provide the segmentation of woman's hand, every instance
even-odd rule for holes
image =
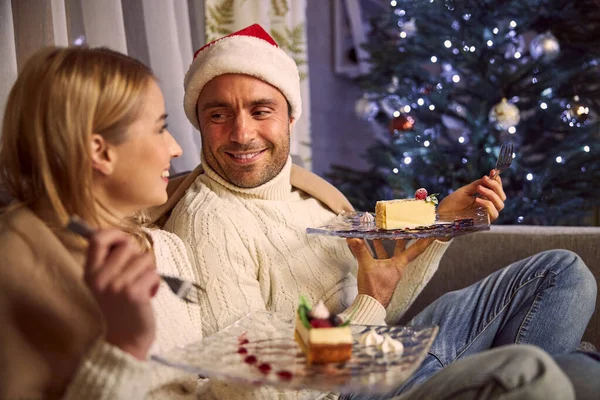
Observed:
[[[98,303],[106,322],[107,330],[106,341],[141,360],[146,359],[149,349],[155,338],[156,326],[151,300],[157,292],[161,280],[156,271],[154,259],[151,254],[142,252],[133,238],[121,230],[98,230],[90,239],[87,259],[85,267],[84,279]]]
[[[347,242],[351,250],[357,259],[358,263],[358,272],[357,276],[358,290],[358,294],[365,294],[374,298],[386,308],[389,303],[406,266],[418,256],[423,253],[426,249],[435,239],[420,239],[406,249],[406,240],[397,240],[393,256],[390,259],[380,239],[373,241],[377,259],[373,258],[367,246],[367,243],[363,239],[349,238]]]
[[[498,217],[500,212],[504,207],[504,202],[506,198],[503,188],[500,176],[495,176],[493,179],[486,175],[480,179],[460,188],[443,199],[440,203],[437,210],[440,214],[452,212],[468,210],[469,208],[482,207],[486,209],[490,217],[490,222],[495,221]],[[480,196],[475,197],[476,193]]]

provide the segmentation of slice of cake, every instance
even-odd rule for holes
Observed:
[[[436,206],[438,202],[436,194],[428,195],[426,189],[422,188],[416,191],[414,199],[401,199],[385,201],[378,201],[376,204],[376,215],[375,220],[377,228],[387,230],[413,228],[421,226],[429,226],[435,223],[436,217]]]
[[[352,355],[352,344],[353,342],[351,330],[348,321],[344,321],[338,316],[330,313],[326,306],[320,300],[313,308],[303,296],[300,302],[297,313],[295,331],[295,339],[306,356],[308,364],[317,364],[336,363],[348,361]]]

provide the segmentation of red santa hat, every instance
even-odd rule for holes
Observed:
[[[187,118],[196,128],[200,130],[197,117],[197,100],[204,86],[212,79],[224,74],[243,74],[253,76],[266,82],[280,90],[291,106],[291,114],[294,119],[298,119],[301,114],[300,82],[298,69],[294,60],[280,48],[269,34],[257,23],[241,30],[207,44],[197,51],[184,79],[184,107]]]

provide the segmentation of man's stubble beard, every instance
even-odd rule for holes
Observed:
[[[202,136],[202,152],[204,157],[204,161],[222,178],[233,185],[240,188],[251,189],[262,185],[274,179],[282,170],[286,163],[290,153],[291,143],[291,134],[289,124],[287,131],[287,141],[284,148],[280,148],[277,154],[274,154],[274,158],[266,165],[259,175],[258,182],[246,183],[244,177],[247,173],[242,172],[238,174],[229,172],[220,165],[217,160],[212,151],[206,144]],[[248,168],[254,168],[252,165]]]

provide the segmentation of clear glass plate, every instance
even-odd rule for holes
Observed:
[[[307,228],[307,233],[348,238],[381,239],[411,239],[433,237],[454,237],[478,231],[489,230],[490,225],[488,213],[484,208],[473,208],[460,212],[437,214],[435,225],[407,229],[385,230],[377,228],[374,221],[370,223],[361,223],[361,217],[368,212],[342,212],[328,224],[317,228]]]
[[[356,392],[385,393],[400,386],[422,362],[438,331],[437,327],[368,326],[352,325],[354,339],[352,359],[343,364],[314,365],[308,366],[304,355],[294,339],[294,320],[280,314],[257,311],[205,339],[159,355],[153,355],[152,359],[167,365],[210,378],[254,385],[268,385],[292,389],[310,389],[340,393]],[[383,353],[375,348],[358,345],[357,338],[372,327],[382,334],[387,333],[404,344],[403,353]]]

